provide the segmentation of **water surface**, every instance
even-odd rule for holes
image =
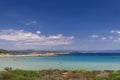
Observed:
[[[0,70],[2,70],[6,67],[13,67],[11,68],[16,69],[33,70],[50,69],[69,69],[67,70],[75,69],[79,69],[83,68],[81,69],[94,70],[120,70],[120,55],[116,54],[101,54],[103,55],[97,54],[65,54],[67,55],[63,55],[48,57],[4,57],[0,58]]]

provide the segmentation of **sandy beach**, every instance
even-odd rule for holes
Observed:
[[[31,56],[35,57],[33,56],[57,56],[57,54],[55,53],[47,53],[41,54],[35,53],[31,53],[29,54],[22,55],[18,55],[6,54],[1,54],[0,57],[15,57],[13,56],[18,57],[22,56],[20,57],[25,56],[29,56],[27,57]]]

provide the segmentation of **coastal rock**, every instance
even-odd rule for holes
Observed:
[[[68,72],[64,72],[63,74],[62,72],[62,76],[68,79],[72,77],[72,73]]]

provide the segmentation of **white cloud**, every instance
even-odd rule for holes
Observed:
[[[73,36],[69,36],[71,37],[67,37],[67,39],[74,39],[76,37]]]
[[[19,30],[9,29],[7,30],[1,30],[0,33],[0,39],[3,40],[10,41],[16,43],[14,44],[18,46],[23,45],[29,45],[33,46],[37,45],[42,46],[40,45],[50,46],[63,45],[67,45],[72,43],[74,38],[74,36],[65,36],[61,34],[47,36],[43,35],[42,36],[40,31],[36,31],[36,33],[28,32],[29,31]]]
[[[109,37],[109,39],[111,39],[116,42],[120,42],[120,30],[111,30],[110,33],[114,33],[114,35],[111,35],[115,37]]]
[[[120,34],[120,30],[119,30],[115,32],[118,34]]]
[[[113,42],[120,42],[120,30],[110,30],[110,33],[109,34],[105,34],[102,36],[103,35],[98,36],[100,35],[91,35],[92,38],[96,38],[103,41],[105,40]]]
[[[113,39],[113,37],[111,36],[109,36],[109,39]]]
[[[100,38],[103,40],[104,40],[108,39],[105,37]]]
[[[100,36],[98,35],[91,35],[92,38],[98,38]]]
[[[120,34],[120,30],[111,30],[110,33],[113,33]]]
[[[110,33],[115,33],[115,31],[113,30],[111,30]]]
[[[41,34],[41,32],[40,31],[36,31],[37,34]]]
[[[37,21],[28,21],[30,22],[27,22],[24,24],[28,26],[37,24]]]
[[[120,42],[120,38],[116,38],[115,40],[114,38],[114,42]]]
[[[57,34],[59,35],[52,35],[47,38],[50,39],[59,39],[64,38],[66,37],[61,34]]]

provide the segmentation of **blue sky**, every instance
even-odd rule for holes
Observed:
[[[120,49],[120,1],[118,0],[1,0],[0,3],[0,48],[7,49],[29,49],[48,50],[95,50],[116,49]]]

